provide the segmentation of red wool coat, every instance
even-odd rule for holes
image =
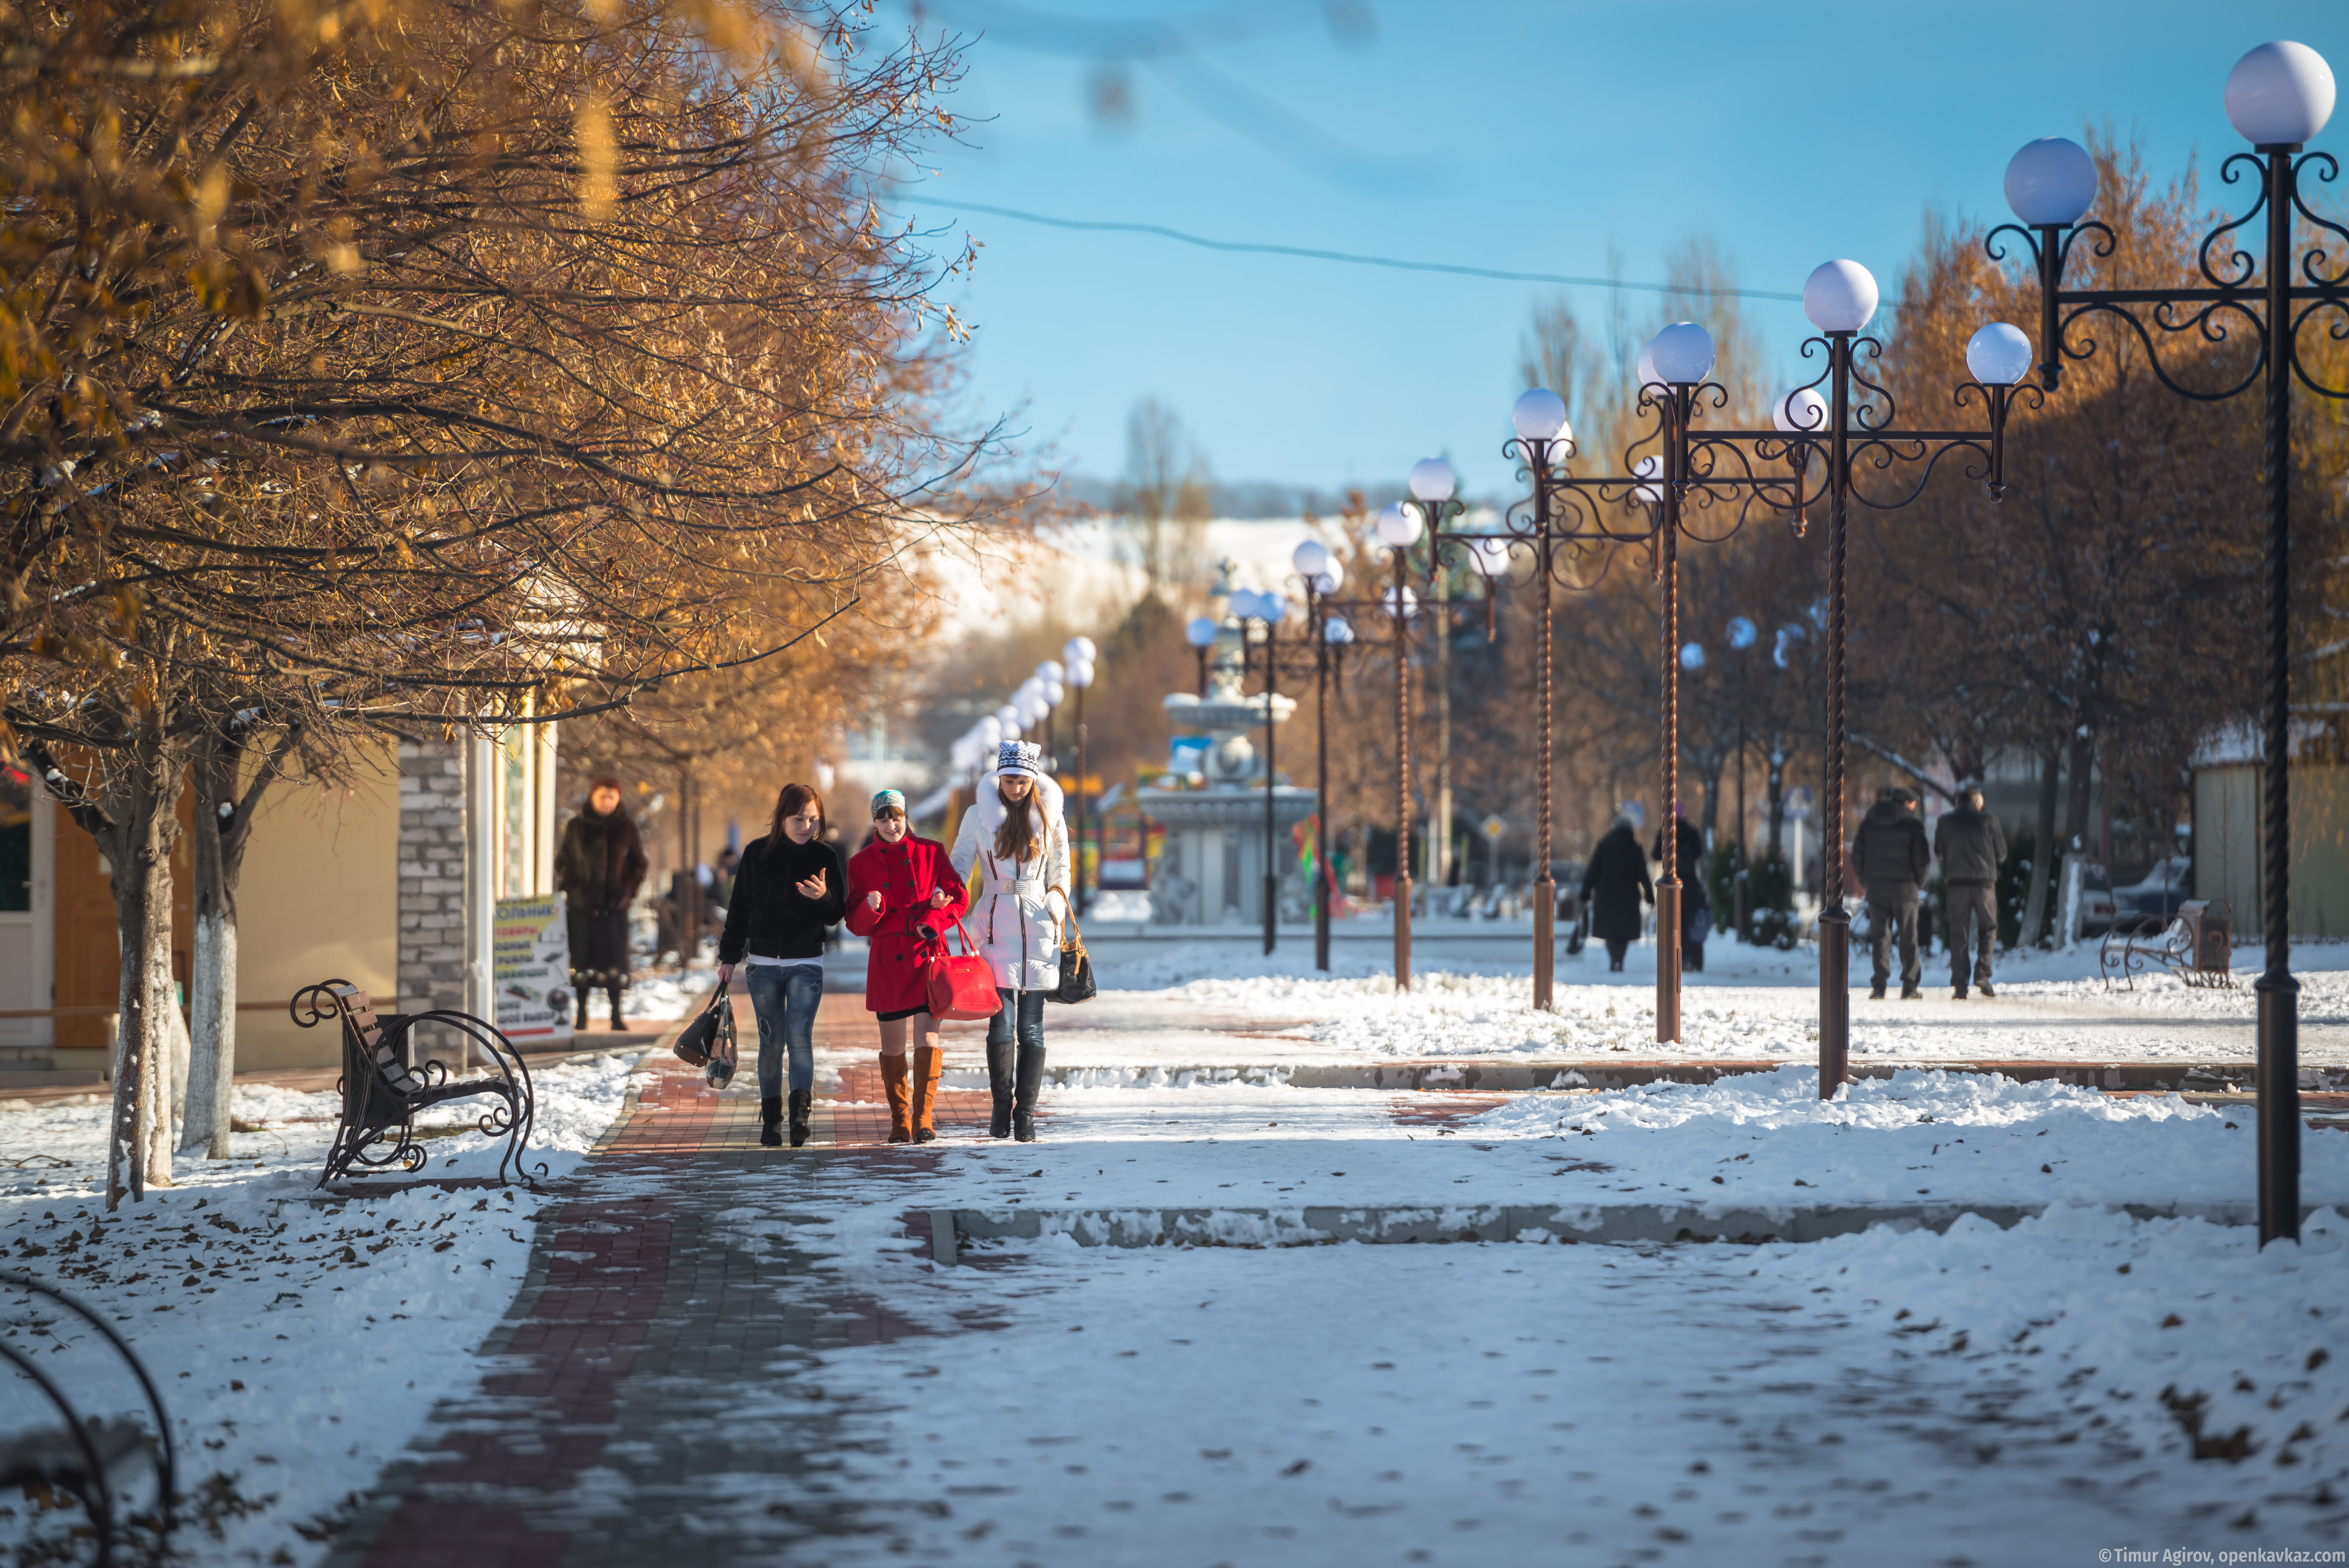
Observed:
[[[968,893],[943,845],[911,834],[894,846],[877,837],[848,860],[846,924],[851,932],[869,939],[865,1003],[871,1012],[886,1012],[926,1006],[923,971],[933,944],[968,909]],[[944,889],[949,901],[934,909],[927,903],[934,888]],[[867,894],[880,892],[884,907],[876,912],[869,906]]]

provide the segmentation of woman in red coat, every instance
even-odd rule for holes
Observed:
[[[846,924],[852,932],[869,938],[865,1004],[878,1018],[882,1041],[880,1064],[891,1116],[890,1143],[935,1141],[932,1112],[943,1064],[936,1019],[929,1013],[923,971],[932,947],[968,909],[968,894],[942,844],[912,835],[902,793],[884,789],[872,799],[875,838],[848,861]],[[905,1054],[909,1033],[916,1040],[910,1074]]]

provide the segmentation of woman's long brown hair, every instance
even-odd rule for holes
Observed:
[[[1040,805],[1036,805],[1037,791],[1033,783],[1026,798],[1015,802],[1003,794],[1001,782],[999,777],[998,796],[1006,810],[1005,819],[996,835],[993,852],[998,858],[1019,862],[1035,854],[1036,842],[1034,816],[1040,814]]]
[[[776,853],[790,843],[784,826],[786,819],[800,813],[808,805],[812,804],[818,817],[818,828],[812,841],[820,840],[825,836],[828,826],[824,807],[818,792],[812,786],[797,783],[788,783],[780,793],[770,826],[767,853]]]

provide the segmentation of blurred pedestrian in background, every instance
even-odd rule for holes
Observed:
[[[1642,906],[1654,903],[1653,883],[1630,817],[1620,815],[1594,848],[1585,870],[1581,890],[1590,909],[1590,932],[1606,943],[1611,972],[1622,971],[1629,945],[1642,934]]]
[[[590,991],[605,990],[610,995],[612,1029],[623,1029],[623,1000],[630,968],[628,910],[649,866],[637,829],[624,806],[618,779],[607,776],[593,781],[580,812],[565,825],[554,867],[554,886],[564,894],[571,980],[576,999],[574,1029],[586,1029]]]
[[[1705,877],[1706,853],[1702,831],[1686,819],[1684,809],[1676,806],[1674,828],[1675,872],[1682,885],[1680,909],[1681,940],[1683,971],[1702,971],[1704,942],[1712,925],[1712,912]],[[1651,857],[1661,865],[1663,858],[1664,838],[1661,828]]]
[[[1863,818],[1851,847],[1852,870],[1865,890],[1873,961],[1871,998],[1883,999],[1889,979],[1891,949],[1896,937],[1899,946],[1904,1001],[1921,998],[1921,966],[1917,949],[1917,912],[1920,894],[1931,862],[1924,827],[1917,814],[1918,795],[1905,787],[1886,787]]]
[[[1960,784],[1959,805],[1940,817],[1934,835],[1934,852],[1940,863],[1945,884],[1949,919],[1948,944],[1954,999],[1962,1000],[1968,996],[1969,947],[1973,949],[1971,975],[1983,996],[1993,997],[1992,961],[1999,932],[1994,891],[1998,871],[2008,851],[2003,829],[1996,817],[1986,813],[1982,787],[1971,780]]]

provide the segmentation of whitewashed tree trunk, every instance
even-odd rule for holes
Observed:
[[[2084,898],[2085,857],[2082,851],[2073,850],[2064,854],[2061,867],[2060,928],[2064,950],[2068,952],[2075,950],[2085,920]]]
[[[156,1002],[148,1035],[147,1069],[143,1075],[141,1133],[145,1184],[151,1189],[172,1186],[173,1114],[185,1027],[176,1005],[171,971],[167,896],[161,941],[148,952],[149,985]]]
[[[200,898],[194,929],[190,1019],[191,1050],[180,1149],[187,1153],[202,1148],[212,1158],[227,1158],[230,1130],[230,1103],[233,1075],[237,989],[237,928],[226,907]]]

